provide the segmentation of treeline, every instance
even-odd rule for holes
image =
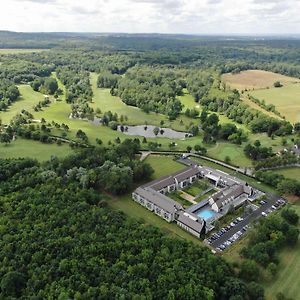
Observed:
[[[275,172],[269,171],[264,171],[260,170],[255,172],[255,178],[269,185],[274,187],[282,194],[293,195],[300,196],[300,183],[298,180],[294,179],[285,178],[283,175],[274,173]]]
[[[89,116],[93,114],[93,110],[88,103],[92,101],[93,94],[90,82],[89,76],[89,72],[82,70],[78,67],[79,68],[73,67],[61,67],[57,68],[56,73],[57,71],[57,76],[66,87],[66,99],[67,103],[71,103],[72,113],[72,117],[77,118],[83,118]]]
[[[0,111],[6,110],[13,102],[17,100],[20,95],[18,88],[17,88],[13,82],[7,79],[0,79]]]
[[[48,94],[53,95],[58,89],[58,84],[55,78],[51,78],[51,77],[49,78],[37,78],[30,83],[31,86],[34,91],[38,91],[44,94]]]
[[[235,124],[227,123],[219,124],[219,116],[214,113],[210,114],[205,110],[203,110],[200,115],[201,128],[203,131],[203,141],[206,143],[215,143],[219,139],[232,142],[232,143],[239,144],[247,140],[247,136],[242,129],[237,128]]]
[[[293,246],[297,245],[299,233],[299,231],[295,225],[297,225],[299,217],[294,210],[288,208],[284,208],[281,213],[281,215],[272,215],[267,218],[262,218],[260,222],[256,227],[249,235],[249,240],[248,245],[241,250],[241,254],[246,258],[251,259],[255,261],[262,266],[266,268],[270,268],[270,264],[279,264],[278,254],[278,250],[287,245],[289,246]],[[274,234],[276,231],[276,237]]]
[[[125,76],[118,80],[117,88],[113,88],[111,92],[113,95],[117,95],[128,105],[136,106],[147,112],[152,111],[168,115],[170,119],[175,119],[180,113],[182,109],[182,103],[175,97],[182,94],[183,82],[174,70],[167,68],[140,66],[135,66],[126,72]]]
[[[23,83],[27,83],[32,81],[38,77],[46,77],[50,76],[52,71],[54,71],[55,66],[51,61],[47,61],[47,63],[33,62],[29,60],[24,59],[23,55],[17,55],[13,56],[0,56],[0,79],[8,79],[12,81],[17,84]]]
[[[292,125],[288,122],[279,120],[268,116],[257,110],[251,108],[247,105],[243,103],[240,99],[239,93],[235,91],[228,97],[204,97],[200,103],[208,110],[216,112],[224,113],[227,117],[233,120],[238,123],[247,125],[254,133],[262,132],[266,132],[269,136],[276,135],[281,136],[291,134],[293,129]]]
[[[255,162],[254,165],[255,169],[257,170],[262,169],[266,169],[271,168],[269,169],[275,168],[292,165],[299,164],[300,164],[300,158],[296,155],[289,153],[285,153],[279,156],[273,156],[263,160]]]

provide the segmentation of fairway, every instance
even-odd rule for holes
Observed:
[[[186,125],[190,125],[190,122],[195,122],[195,120],[188,118],[183,114],[173,121],[170,121],[167,116],[157,113],[149,112],[151,113],[146,113],[136,107],[127,105],[118,97],[110,95],[110,89],[106,88],[97,88],[97,82],[98,74],[92,72],[90,76],[92,88],[94,94],[93,98],[93,102],[90,106],[96,110],[98,107],[102,113],[110,111],[119,115],[123,115],[128,117],[128,121],[124,121],[123,124],[134,125],[142,125],[147,124],[151,125],[160,126],[160,122],[163,121],[164,125],[162,126],[171,128],[175,130],[184,131],[186,130]],[[192,97],[191,95],[187,95],[188,99]],[[182,120],[182,123],[179,121]]]
[[[286,177],[286,178],[295,179],[299,181],[300,181],[300,168],[294,167],[290,167],[292,168],[281,168],[277,170],[274,170],[275,173],[280,174]]]
[[[251,166],[251,160],[246,157],[243,150],[243,146],[238,145],[229,143],[225,143],[219,142],[212,148],[208,150],[208,155],[213,158],[224,161],[226,157],[230,157],[230,163],[236,166],[244,167],[248,167]]]
[[[199,111],[201,111],[199,103],[195,102],[195,100],[193,96],[186,90],[188,89],[183,89],[183,95],[177,97],[181,102],[184,106],[184,107],[182,111],[184,112],[188,109],[192,109],[194,108],[198,110]]]
[[[168,156],[150,155],[150,156],[146,158],[145,162],[150,164],[154,170],[153,179],[157,179],[163,176],[169,175],[173,173],[181,170],[185,168],[185,166],[184,165],[173,160],[174,156]]]
[[[222,75],[222,80],[233,89],[243,90],[248,89],[260,89],[269,87],[273,87],[274,82],[279,81],[285,86],[296,82],[300,82],[300,80],[296,78],[283,75],[277,73],[260,70],[248,70],[235,74],[229,73]]]
[[[250,95],[260,100],[264,100],[268,104],[274,104],[276,109],[284,116],[285,116],[287,120],[294,123],[300,121],[300,84],[289,84],[291,85],[284,86],[280,88],[274,88],[259,90],[254,91],[250,92]]]
[[[56,144],[44,144],[40,142],[36,141],[21,139],[17,139],[16,141],[12,142],[8,145],[0,144],[0,157],[4,159],[11,158],[29,157],[30,158],[36,159],[39,161],[43,161],[50,160],[51,156],[64,157],[72,153],[74,151],[68,146],[70,145],[63,144],[59,146]]]
[[[298,241],[297,247],[290,249],[286,248],[280,253],[279,257],[280,261],[278,274],[275,280],[270,284],[265,284],[267,300],[271,300],[276,299],[276,294],[280,292],[284,294],[286,298],[290,298],[298,300],[300,295],[300,283],[299,279],[300,267],[300,241]],[[298,215],[300,215],[300,204],[292,206],[297,211]],[[300,229],[300,224],[298,224],[298,228]]]
[[[0,118],[4,124],[8,124],[14,116],[21,112],[24,109],[32,113],[34,112],[33,106],[37,104],[40,101],[44,100],[44,97],[42,93],[36,92],[32,89],[30,85],[19,85],[18,88],[20,92],[21,95],[18,100],[13,103],[6,111],[0,111]]]

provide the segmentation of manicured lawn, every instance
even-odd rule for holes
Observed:
[[[187,108],[191,109],[195,108],[196,109],[199,111],[201,111],[201,109],[199,103],[195,102],[194,97],[186,90],[188,89],[183,89],[183,91],[184,95],[176,97],[181,101],[181,103],[184,105],[183,112],[185,112]]]
[[[198,245],[202,245],[202,241],[198,239],[185,231],[178,226],[174,223],[169,223],[164,220],[140,205],[135,202],[131,199],[131,195],[127,195],[122,197],[116,197],[108,201],[109,206],[115,209],[120,210],[131,217],[141,220],[147,225],[151,225],[159,228],[165,233],[171,236],[190,241]]]
[[[276,170],[274,170],[275,173],[283,175],[287,178],[294,179],[300,181],[300,168],[294,167],[290,167],[292,168],[284,168]]]
[[[167,196],[181,204],[184,208],[187,208],[191,206],[193,204],[191,203],[190,202],[186,200],[181,197],[181,193],[180,191],[177,191],[167,194]]]
[[[213,189],[209,191],[208,192],[196,199],[194,200],[199,203],[204,200],[208,198],[218,190],[215,189]]]
[[[280,88],[275,88],[265,89],[253,91],[250,94],[254,97],[260,100],[265,100],[266,104],[274,104],[276,108],[282,115],[286,117],[287,120],[294,123],[300,121],[300,83],[296,84],[291,84],[284,86]]]
[[[33,107],[35,105],[40,101],[44,100],[44,96],[41,93],[33,91],[33,89],[28,85],[19,85],[18,87],[21,94],[20,98],[15,102],[5,111],[0,111],[0,118],[4,124],[8,124],[14,116],[21,112],[23,108],[24,109],[32,113],[34,112]]]
[[[205,191],[209,186],[205,182],[200,180],[200,181],[195,182],[193,185],[186,189],[184,191],[189,194],[193,196],[196,196]]]
[[[44,144],[36,141],[21,139],[17,139],[16,141],[12,142],[8,145],[0,144],[0,158],[12,158],[27,157],[36,159],[40,161],[50,160],[51,156],[64,157],[72,153],[74,151],[67,145],[63,144],[59,146],[56,144]]]
[[[219,142],[212,148],[208,150],[208,155],[219,160],[220,160],[224,161],[227,155],[230,159],[230,162],[234,165],[244,167],[250,166],[252,165],[251,160],[246,157],[243,150],[243,146],[238,145],[229,143],[223,143]]]
[[[281,292],[287,297],[285,298],[299,299],[300,293],[299,275],[300,271],[300,240],[295,248],[286,248],[280,252],[279,259],[280,261],[279,266],[279,270],[276,278],[269,284],[265,284],[267,300],[271,300],[276,299],[276,294]],[[292,206],[297,212],[300,217],[300,204]],[[300,229],[300,222],[297,227]]]
[[[168,156],[150,155],[150,156],[146,158],[145,162],[150,164],[154,170],[155,171],[153,177],[153,179],[157,179],[164,176],[169,175],[173,173],[184,169],[186,167],[182,164],[178,163],[178,162],[173,160],[173,156]]]

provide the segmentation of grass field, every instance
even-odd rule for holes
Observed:
[[[208,154],[212,157],[224,161],[226,157],[229,157],[232,164],[243,167],[251,166],[251,161],[245,155],[243,150],[243,146],[241,146],[234,144],[228,143],[224,143],[218,142],[214,147],[209,149]]]
[[[290,77],[276,73],[260,70],[246,70],[248,71],[243,71],[237,74],[233,74],[229,73],[223,75],[222,80],[233,89],[243,90],[248,89],[260,89],[269,87],[273,87],[274,82],[279,81],[285,86],[295,82],[300,82],[300,80],[296,78]]]
[[[286,117],[287,120],[294,123],[300,121],[300,84],[289,84],[291,85],[284,86],[280,88],[274,88],[252,91],[251,90],[250,95],[260,100],[265,100],[266,104],[274,104],[276,108],[282,115]]]
[[[275,173],[283,175],[287,178],[294,179],[300,181],[300,168],[294,167],[290,167],[292,168],[284,168],[276,170],[274,170]]]
[[[274,113],[264,109],[265,108],[260,107],[259,105],[252,101],[246,96],[242,96],[241,98],[245,104],[246,104],[250,107],[257,110],[262,112],[267,115],[276,119],[278,119],[282,120],[283,119],[279,116],[275,114]]]
[[[173,160],[174,156],[168,156],[150,155],[150,156],[146,158],[145,162],[150,164],[155,171],[153,175],[153,179],[157,179],[159,178],[181,170],[185,168],[185,166]]]
[[[70,154],[73,150],[68,145],[62,144],[60,147],[56,144],[45,144],[35,141],[22,139],[18,139],[6,146],[0,143],[0,157],[5,159],[8,158],[12,158],[27,157],[39,160],[40,161],[44,161],[50,159],[52,155],[59,157],[64,157]]]
[[[33,106],[37,104],[40,101],[44,100],[44,96],[41,93],[33,91],[33,89],[28,85],[19,85],[18,87],[21,94],[21,95],[18,100],[11,105],[6,111],[0,111],[0,118],[4,124],[5,124],[9,123],[12,118],[17,114],[21,112],[22,108],[28,111],[33,113]]]

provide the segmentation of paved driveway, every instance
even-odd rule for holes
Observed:
[[[209,245],[213,247],[213,248],[217,248],[225,242],[236,233],[239,231],[241,231],[243,227],[249,224],[254,220],[260,217],[262,217],[262,212],[264,212],[272,208],[270,207],[275,204],[277,200],[282,199],[280,198],[282,197],[271,194],[266,194],[267,198],[267,203],[263,205],[262,205],[243,220],[223,234],[221,237],[214,241]]]

